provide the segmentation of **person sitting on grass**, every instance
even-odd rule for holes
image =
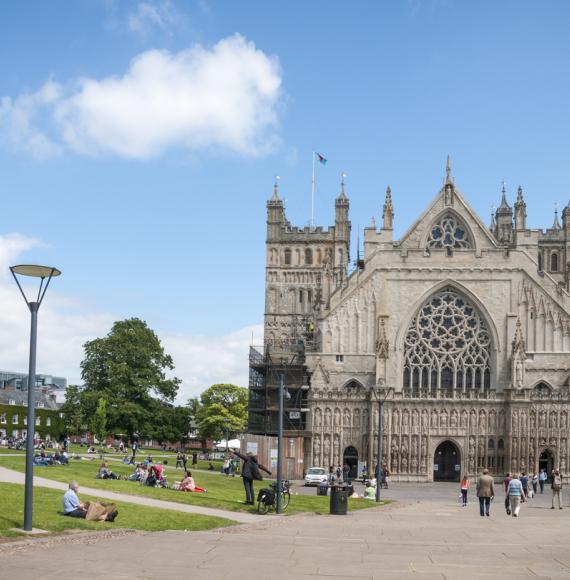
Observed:
[[[128,479],[131,481],[139,481],[143,480],[146,476],[146,471],[143,466],[142,464],[137,464],[136,468],[133,474],[130,475]]]
[[[371,481],[367,481],[366,484],[365,491],[363,497],[364,499],[368,499],[375,500],[376,498],[376,487],[372,485]]]
[[[63,507],[64,515],[67,516],[79,518],[85,518],[87,513],[87,508],[85,504],[79,501],[77,494],[79,487],[77,481],[73,481],[69,484],[69,488],[64,495],[63,500]]]
[[[101,479],[118,479],[118,477],[112,471],[104,461],[101,465],[97,475],[96,474],[96,478]]]
[[[184,491],[200,493],[205,493],[207,490],[203,488],[196,486],[195,482],[190,471],[186,471],[186,476],[180,485],[179,490]]]
[[[69,484],[69,488],[64,495],[63,500],[63,504],[64,516],[86,519],[89,508],[89,502],[81,502],[76,494],[79,488],[77,481],[73,481]],[[104,519],[106,521],[113,522],[118,514],[118,510],[115,509],[109,513],[107,513]],[[100,521],[104,518],[92,518]]]

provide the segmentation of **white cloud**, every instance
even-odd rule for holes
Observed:
[[[83,345],[86,341],[107,334],[116,318],[112,313],[88,312],[78,299],[62,295],[58,290],[58,279],[54,279],[39,310],[37,371],[41,373],[67,377],[71,384],[80,383],[80,363],[83,357]],[[155,328],[167,352],[172,355],[176,366],[174,374],[183,380],[177,401],[183,403],[214,383],[231,382],[246,387],[248,379],[248,350],[253,332],[257,340],[261,340],[262,326],[252,326],[221,336],[168,335]],[[16,234],[0,236],[0,322],[2,329],[0,336],[0,369],[21,372],[27,372],[29,351],[29,313],[8,268],[22,260],[22,254],[42,245],[41,241]]]
[[[248,355],[253,333],[255,344],[262,342],[263,325],[253,325],[222,336],[196,336],[180,335],[164,336],[162,340],[167,352],[172,355],[176,365],[175,374],[184,380],[184,387],[178,398],[181,402],[185,402],[188,397],[196,395],[213,384],[222,382],[244,386],[248,386]]]
[[[60,154],[62,149],[60,145],[55,142],[36,126],[39,117],[44,110],[50,111],[55,104],[59,102],[62,96],[61,87],[52,81],[47,81],[40,90],[34,93],[25,93],[14,99],[8,96],[0,98],[0,128],[4,142],[16,150],[27,153],[37,158],[43,159]]]
[[[127,20],[127,24],[130,31],[146,35],[153,29],[158,28],[166,31],[177,24],[177,15],[173,5],[170,1],[156,2],[150,2],[141,2],[137,5],[136,10],[129,15]]]
[[[217,149],[249,156],[259,156],[268,153],[278,141],[276,132],[282,80],[278,59],[268,56],[240,35],[233,35],[208,48],[197,45],[190,49],[176,53],[160,50],[146,51],[134,58],[125,74],[101,79],[83,78],[65,87],[49,80],[37,93],[23,95],[16,98],[4,97],[0,105],[0,134],[4,133],[7,144],[40,157],[56,154],[66,148],[85,155],[113,155],[121,157],[142,159],[157,156],[175,147],[193,151]],[[49,130],[40,130],[33,122],[45,108],[48,119],[43,119]]]

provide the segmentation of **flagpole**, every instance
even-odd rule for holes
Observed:
[[[316,154],[313,150],[312,163],[312,180],[311,203],[311,220],[310,224],[312,229],[314,226],[314,202],[316,183],[316,165],[315,160],[316,158]]]

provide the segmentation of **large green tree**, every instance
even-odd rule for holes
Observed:
[[[215,384],[201,394],[200,403],[196,411],[196,419],[199,432],[201,438],[217,440],[225,437],[227,427],[230,437],[245,430],[247,426],[248,389],[230,384]],[[191,399],[188,404],[197,406]]]
[[[172,402],[176,396],[180,382],[178,378],[168,378],[166,373],[174,368],[172,357],[166,353],[159,339],[152,329],[143,321],[137,318],[115,322],[108,335],[88,342],[84,344],[85,356],[81,364],[84,388],[81,394],[83,410],[87,416],[96,410],[99,398],[104,397],[106,401],[107,428],[109,433],[124,433],[131,439],[137,436],[149,436],[153,434],[162,404]]]

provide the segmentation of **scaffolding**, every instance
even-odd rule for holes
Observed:
[[[287,437],[306,435],[307,395],[309,387],[309,379],[305,364],[305,353],[307,349],[307,341],[291,339],[261,346],[251,346],[249,356],[249,393],[248,416],[248,432],[252,434],[267,435],[276,435],[278,420],[278,392],[281,378],[291,398],[284,397],[284,432]]]

